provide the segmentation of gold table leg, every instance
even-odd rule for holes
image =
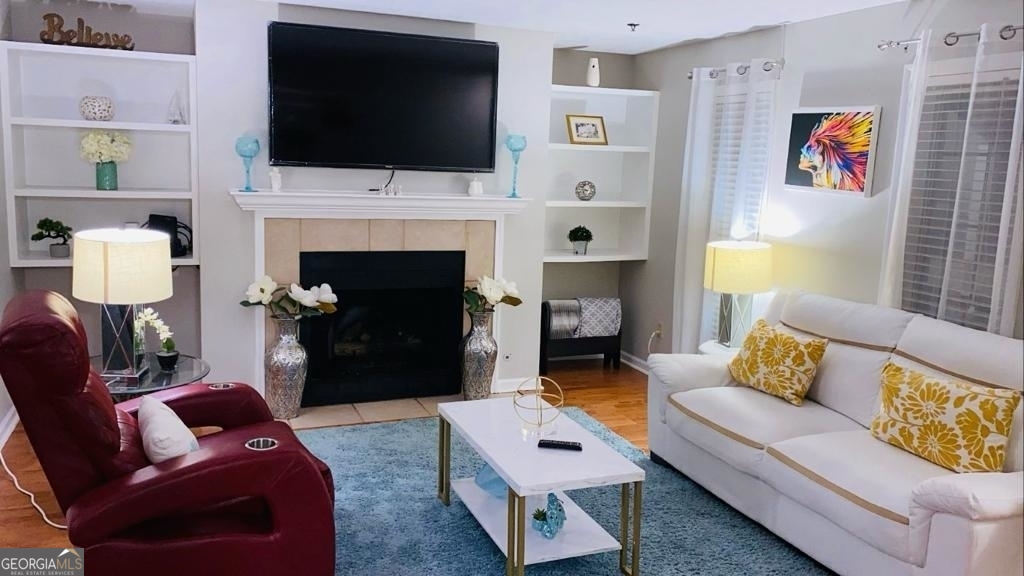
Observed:
[[[512,489],[508,487],[507,534],[506,576],[523,576],[525,569],[525,547],[526,499],[517,495]]]
[[[627,483],[622,484],[620,508],[620,554],[619,567],[621,572],[627,576],[639,576],[641,514],[642,498],[642,481],[632,483],[633,494],[632,503],[632,513],[630,518],[630,491],[631,485]],[[630,519],[632,524],[631,558],[627,558],[627,549],[630,545]]]
[[[450,503],[450,455],[451,441],[450,424],[442,416],[438,416],[439,430],[438,459],[438,497],[447,507]]]

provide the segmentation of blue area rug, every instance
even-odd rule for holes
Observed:
[[[449,508],[436,498],[437,450],[437,419],[431,418],[388,423],[298,431],[298,436],[312,451],[332,467],[336,487],[337,575],[483,576],[504,574],[505,557],[453,492]],[[830,574],[826,569],[677,472],[652,462],[644,453],[576,407],[563,412],[646,470],[642,520],[641,574],[647,576],[702,575],[801,575]],[[611,576],[619,574],[617,552],[526,566],[527,576]],[[570,491],[570,496],[611,534],[618,535],[619,486]],[[452,478],[472,476],[482,462],[454,430],[452,434]]]

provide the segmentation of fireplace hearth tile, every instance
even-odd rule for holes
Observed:
[[[370,220],[370,251],[399,251],[403,250],[404,242],[404,222],[400,220]]]
[[[301,251],[369,251],[369,220],[323,219],[301,219]]]
[[[350,425],[364,423],[363,419],[352,404],[335,405],[301,408],[298,416],[290,421],[292,428],[298,430],[303,429]]]
[[[495,224],[491,221],[466,221],[466,261],[465,274],[467,280],[474,280],[485,275],[494,276],[494,254]]]
[[[461,401],[465,398],[460,394],[459,395],[441,396],[421,398],[417,398],[417,401],[427,410],[430,415],[435,416],[438,414],[437,405],[441,403]]]
[[[355,409],[365,422],[377,422],[410,419],[415,418],[430,417],[431,415],[423,405],[414,398],[373,402],[359,403],[354,405]]]
[[[427,250],[452,250],[461,251],[466,249],[466,222],[454,220],[406,220],[405,227],[404,249],[408,251]]]

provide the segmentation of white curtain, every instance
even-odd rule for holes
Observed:
[[[675,338],[673,349],[678,352],[695,352],[699,343],[712,337],[716,333],[718,294],[706,293],[702,286],[705,244],[709,241],[731,239],[741,240],[756,239],[765,195],[776,92],[781,67],[776,61],[762,58],[747,62],[730,64],[723,68],[695,68],[693,72],[690,108],[683,164],[682,199],[677,249],[675,304]]]
[[[952,47],[941,33],[925,32],[905,87],[895,193],[880,294],[881,303],[979,329],[1011,336],[1020,314],[1024,224],[1022,216],[1021,138],[1024,115],[1021,32],[1006,40],[1000,36],[1001,25],[985,24],[976,36],[961,36]]]

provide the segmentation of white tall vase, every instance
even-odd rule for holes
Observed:
[[[598,87],[600,84],[600,71],[598,58],[590,58],[588,63],[586,83],[591,87]]]

